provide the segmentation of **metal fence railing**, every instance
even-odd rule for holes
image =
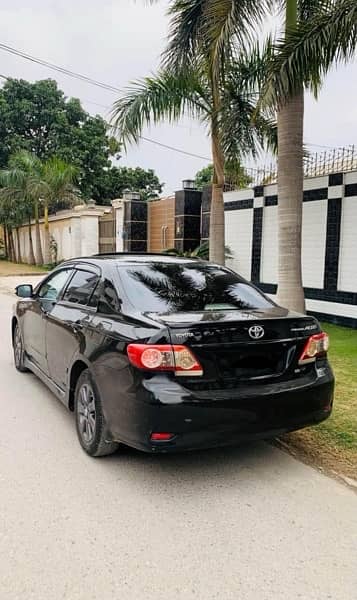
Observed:
[[[305,177],[314,177],[343,172],[349,172],[357,169],[357,147],[354,145],[337,148],[315,153],[307,153],[304,158],[304,173]],[[267,185],[277,182],[277,164],[272,162],[268,165],[254,168],[246,166],[245,170],[250,180],[248,187],[254,187],[260,185]],[[243,187],[227,180],[225,186],[225,191],[231,191]]]

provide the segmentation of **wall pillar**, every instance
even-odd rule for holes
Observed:
[[[121,199],[117,199],[112,201],[112,206],[114,211],[115,219],[115,226],[116,248],[116,252],[124,252],[124,201]]]
[[[201,237],[201,214],[202,192],[187,186],[192,186],[194,182],[188,181],[184,183],[184,189],[175,193],[175,248],[181,252],[192,251],[200,245]]]
[[[145,253],[147,250],[147,219],[148,209],[146,201],[132,200],[124,200],[124,239],[123,248],[125,252],[141,252]]]

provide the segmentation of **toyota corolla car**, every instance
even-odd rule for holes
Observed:
[[[332,410],[334,379],[327,357],[328,338],[315,318],[290,312],[278,306],[255,287],[231,270],[202,260],[160,255],[115,254],[76,259],[61,264],[34,289],[29,285],[19,285],[16,290],[19,297],[12,320],[12,332],[15,366],[20,371],[29,370],[36,374],[75,415],[78,437],[83,448],[90,456],[102,456],[115,452],[121,443],[149,452],[165,452],[227,445],[251,439],[268,438],[321,422],[329,416]]]

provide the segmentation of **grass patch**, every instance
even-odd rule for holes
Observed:
[[[323,435],[331,437],[332,441],[342,448],[347,448],[357,452],[357,330],[345,328],[327,324],[324,324],[324,329],[330,334],[331,346],[329,357],[335,373],[336,383],[334,410],[331,418],[317,427],[317,431],[321,432]]]
[[[330,347],[329,358],[334,370],[336,381],[334,409],[331,417],[320,425],[284,436],[285,441],[308,459],[320,465],[357,479],[357,330],[337,326],[329,324],[323,324],[323,329],[330,334]]]
[[[41,266],[29,265],[25,263],[13,263],[9,261],[5,260],[0,260],[0,276],[14,276],[18,275],[20,276],[28,274],[36,274],[36,273],[40,274],[49,270],[46,266]]]

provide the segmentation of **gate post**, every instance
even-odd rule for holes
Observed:
[[[175,248],[181,252],[192,251],[200,245],[201,231],[201,214],[202,192],[196,189],[194,181],[188,180],[183,182],[183,189],[179,191],[175,192]]]
[[[140,195],[132,192],[128,192],[124,194],[124,225],[123,229],[124,233],[124,252],[147,252],[147,231],[148,211],[147,202],[140,200]]]

